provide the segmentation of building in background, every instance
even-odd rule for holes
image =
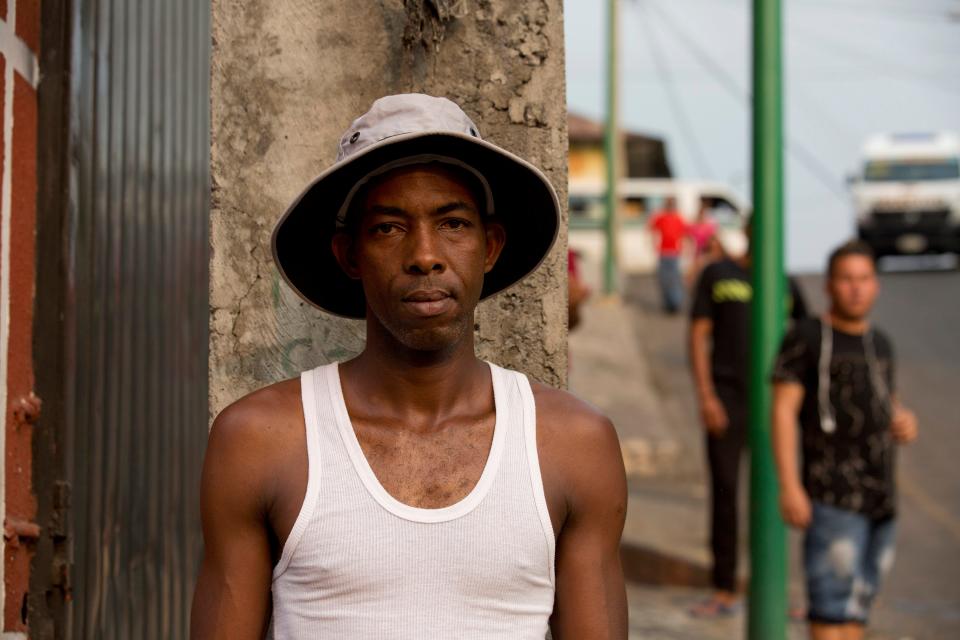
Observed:
[[[569,178],[572,184],[581,181],[601,181],[605,179],[606,162],[604,150],[604,126],[602,122],[595,121],[574,113],[568,113],[567,120],[569,141],[568,164]],[[625,178],[670,178],[672,174],[668,163],[665,144],[662,139],[631,131],[623,132],[625,165]]]

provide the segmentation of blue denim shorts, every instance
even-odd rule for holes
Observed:
[[[895,520],[874,521],[862,514],[814,502],[812,520],[804,538],[804,560],[808,601],[808,620],[826,624],[866,623],[871,605],[879,587],[882,576],[891,568],[894,557]]]

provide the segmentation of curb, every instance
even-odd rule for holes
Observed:
[[[712,588],[711,572],[708,568],[685,558],[638,544],[627,542],[620,545],[620,555],[624,576],[627,582],[644,585],[664,587],[668,586],[702,588],[707,589]],[[742,592],[746,591],[748,580],[741,575],[737,580],[737,589]]]
[[[621,544],[620,555],[625,579],[629,582],[657,586],[677,586],[707,588],[711,586],[710,571],[705,567],[681,557],[630,542]]]

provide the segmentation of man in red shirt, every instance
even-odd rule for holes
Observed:
[[[687,233],[688,227],[681,214],[677,211],[675,198],[671,197],[666,199],[663,209],[653,216],[650,222],[650,229],[656,233],[656,244],[659,258],[658,265],[658,280],[661,291],[664,311],[671,314],[679,312],[683,302],[684,286],[679,264],[683,238]]]

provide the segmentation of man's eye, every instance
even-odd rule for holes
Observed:
[[[372,227],[371,231],[376,234],[387,235],[396,232],[397,228],[395,224],[391,223],[381,223]]]
[[[463,229],[469,226],[469,222],[465,220],[453,218],[443,221],[443,226],[448,229],[455,230]]]

